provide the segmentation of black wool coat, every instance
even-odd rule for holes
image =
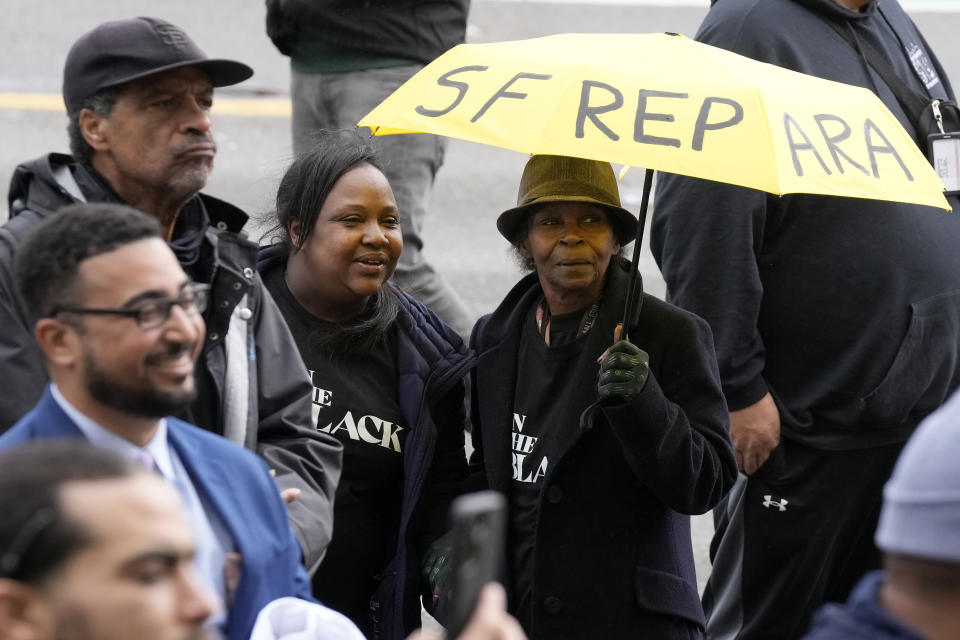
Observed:
[[[535,544],[532,625],[526,629],[532,640],[650,638],[659,640],[701,638],[705,621],[697,590],[688,514],[704,513],[718,503],[736,479],[736,464],[728,433],[728,412],[721,390],[710,329],[701,319],[644,293],[642,305],[630,322],[630,339],[650,355],[651,374],[643,391],[630,402],[603,404],[592,422],[558,460],[553,460],[542,485]],[[479,320],[471,342],[479,357],[473,385],[473,470],[490,488],[509,494],[512,485],[511,424],[521,326],[530,307],[543,295],[535,273],[520,280],[494,313]],[[592,363],[612,342],[613,332],[623,308],[629,265],[616,257],[608,270],[606,288],[597,322],[584,339]],[[569,415],[575,421],[585,407],[570,406]]]

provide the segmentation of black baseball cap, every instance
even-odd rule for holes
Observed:
[[[64,68],[63,97],[68,113],[75,113],[85,99],[102,89],[116,86],[157,73],[188,66],[200,68],[209,75],[213,86],[218,87],[236,84],[253,76],[253,70],[243,63],[224,59],[210,59],[182,29],[161,19],[149,17],[140,17],[106,22],[80,37],[73,45],[68,53]]]

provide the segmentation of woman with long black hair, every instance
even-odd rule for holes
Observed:
[[[313,410],[317,429],[337,437],[344,445],[343,471],[335,498],[333,539],[313,580],[314,594],[321,602],[348,615],[368,637],[402,638],[420,623],[420,596],[431,592],[420,572],[421,558],[429,544],[444,533],[447,506],[466,475],[464,444],[464,378],[474,360],[458,335],[424,306],[389,282],[402,250],[402,215],[372,149],[356,133],[324,132],[312,150],[295,160],[279,184],[274,234],[278,242],[261,250],[258,268],[289,325],[314,385]]]

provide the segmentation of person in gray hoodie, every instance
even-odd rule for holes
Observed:
[[[801,194],[780,197],[749,189],[668,174],[659,180],[652,222],[652,249],[668,285],[668,300],[708,320],[714,334],[723,389],[730,411],[732,441],[743,474],[715,514],[717,527],[711,548],[713,571],[703,597],[711,638],[796,638],[805,630],[815,609],[825,601],[843,601],[862,574],[881,565],[872,537],[881,505],[881,489],[903,445],[917,424],[948,397],[960,380],[960,217],[931,208],[909,204]],[[872,89],[919,144],[927,145],[917,113],[901,104],[895,89],[883,79],[893,75],[924,101],[953,99],[951,87],[931,49],[896,0],[720,0],[712,6],[697,34],[697,40],[785,68]],[[824,160],[834,169],[856,172],[857,167],[823,148]],[[883,75],[867,60],[865,52],[874,51],[893,71]]]

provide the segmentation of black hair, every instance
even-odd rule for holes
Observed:
[[[382,172],[383,168],[375,150],[361,134],[353,130],[321,130],[315,135],[313,146],[294,160],[281,179],[278,189],[273,227],[265,234],[285,249],[288,255],[301,249],[313,233],[320,210],[338,180],[347,172],[363,164],[368,164]],[[328,323],[310,336],[311,346],[334,358],[361,351],[370,351],[384,340],[397,315],[399,307],[399,293],[389,281],[383,285],[359,314],[340,323]],[[301,232],[295,244],[289,230],[295,221]]]
[[[61,489],[70,482],[119,479],[141,472],[134,464],[109,451],[94,446],[79,437],[34,440],[0,453],[0,537],[0,578],[6,578],[33,585],[39,584],[78,551],[92,543],[89,533],[82,526],[65,515],[61,498]]]
[[[100,90],[85,99],[73,113],[68,114],[69,119],[67,128],[70,150],[74,158],[78,163],[89,164],[94,150],[86,141],[81,131],[79,122],[80,114],[83,109],[88,109],[103,118],[109,118],[112,112],[122,87],[109,87]]]
[[[32,326],[41,318],[50,316],[58,305],[76,305],[78,271],[80,264],[86,260],[139,240],[161,236],[159,225],[155,219],[128,206],[108,203],[84,203],[64,207],[44,220],[32,230],[18,251],[14,263],[14,276],[17,290],[24,304],[26,314]]]

